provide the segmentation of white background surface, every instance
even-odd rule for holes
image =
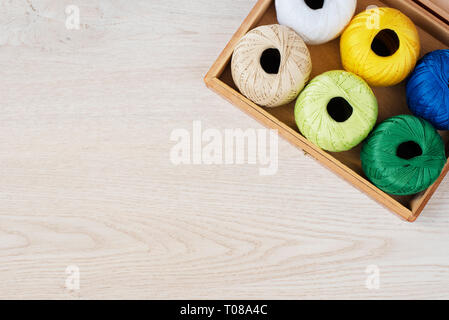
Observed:
[[[146,1],[112,0],[27,0],[1,1],[0,8],[0,298],[294,298],[449,298],[449,183],[445,180],[416,224],[405,223],[283,140],[279,141],[279,170],[276,176],[260,177],[257,166],[173,166],[169,159],[171,130],[182,128],[191,130],[193,120],[201,120],[204,128],[263,128],[259,124],[206,88],[201,79],[256,2],[245,0]],[[81,11],[81,30],[66,30],[64,7],[69,4],[78,5]],[[65,270],[71,264],[80,268],[80,290],[67,291]],[[367,265],[378,265],[380,272],[380,289],[368,290],[365,285]]]

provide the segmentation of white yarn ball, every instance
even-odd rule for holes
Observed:
[[[310,76],[312,68],[311,58],[307,47],[299,35],[290,28],[282,25],[275,24],[257,27],[246,34],[236,45],[232,58],[231,69],[234,82],[242,94],[255,103],[265,107],[277,107],[293,101],[304,87]]]
[[[299,34],[307,44],[314,45],[322,44],[330,41],[338,37],[351,20],[355,12],[357,4],[357,0],[275,0],[278,22],[283,25],[289,26]]]

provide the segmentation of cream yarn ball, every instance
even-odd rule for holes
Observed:
[[[242,94],[255,103],[265,107],[277,107],[293,101],[304,87],[310,76],[312,66],[310,54],[304,42],[298,34],[288,27],[276,24],[257,27],[246,34],[237,44],[232,57],[231,68],[234,82]]]
[[[289,26],[299,34],[307,44],[314,45],[322,44],[330,41],[338,37],[351,20],[355,12],[357,4],[357,0],[276,0],[275,2],[278,22],[283,25]]]

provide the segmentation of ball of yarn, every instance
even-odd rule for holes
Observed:
[[[303,91],[298,98],[295,109],[295,119],[301,133],[312,142],[323,149],[334,152],[348,151],[363,141],[375,125],[378,114],[378,104],[375,96],[369,86],[359,77],[351,73],[343,71],[329,71],[314,78]]]
[[[275,0],[278,22],[283,25],[289,26],[301,36],[307,44],[316,45],[326,43],[338,37],[350,21],[354,14],[358,0]]]
[[[380,189],[390,194],[397,195],[410,195],[423,191],[433,184],[439,176],[446,162],[445,151],[443,140],[431,124],[420,118],[409,115],[400,115],[388,119],[380,124],[370,135],[363,145],[361,156],[362,168],[368,178]]]
[[[301,37],[288,27],[275,24],[257,27],[245,35],[237,44],[232,57],[231,69],[234,82],[242,94],[257,104],[268,107],[277,107],[293,101],[304,87],[310,76],[312,65],[310,54]]]
[[[342,61],[345,70],[355,73],[365,79],[369,85],[376,86],[392,86],[401,82],[411,73],[415,66],[420,53],[420,45],[418,33],[416,28],[412,21],[398,10],[390,8],[374,8],[361,13],[355,17],[343,33],[341,39],[340,46]]]
[[[426,55],[421,59],[411,76],[407,84],[407,99],[410,110],[417,116],[419,116],[431,122],[437,129],[444,130],[449,130],[449,50],[437,50]]]

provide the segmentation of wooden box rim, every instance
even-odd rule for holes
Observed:
[[[300,134],[248,99],[219,79],[230,60],[234,49],[240,38],[253,28],[270,6],[274,0],[258,0],[255,5],[207,73],[204,79],[206,86],[227,100],[241,109],[267,127],[278,130],[279,135],[294,145],[298,147],[357,188],[405,220],[413,223],[422,212],[428,202],[449,171],[449,159],[440,176],[435,183],[424,192],[415,209],[409,209],[392,197],[378,188],[368,180],[329,154],[313,144]],[[395,8],[407,8],[410,17],[417,16],[424,19],[425,25],[430,25],[438,35],[449,44],[449,25],[439,18],[427,11],[418,4],[409,0],[394,0]],[[382,1],[388,5],[388,0]]]
[[[442,20],[446,23],[449,24],[449,13],[447,10],[440,7],[435,3],[431,0],[413,0],[418,3],[425,9],[430,12],[437,17]]]

